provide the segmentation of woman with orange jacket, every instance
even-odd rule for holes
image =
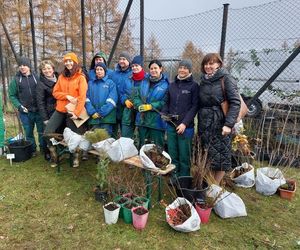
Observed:
[[[87,82],[85,77],[79,64],[78,58],[75,53],[71,52],[66,54],[63,59],[64,64],[65,68],[59,77],[56,84],[53,89],[53,97],[57,100],[56,105],[56,109],[55,111],[49,120],[44,133],[47,135],[55,132],[60,125],[65,122],[67,127],[71,129],[74,133],[82,134],[86,131],[86,127],[87,126],[83,125],[77,128],[74,122],[80,115],[83,111],[86,99],[87,86]],[[48,146],[51,154],[51,166],[54,167],[57,165],[57,158],[56,151],[51,142],[48,142]],[[66,105],[70,103],[75,104],[75,110],[71,112],[67,110]],[[79,162],[78,155],[75,155],[73,163],[73,167],[79,167]]]

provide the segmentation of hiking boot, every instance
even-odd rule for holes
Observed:
[[[57,152],[56,153],[56,148],[54,146],[50,146],[49,149],[50,154],[51,162],[57,163],[58,159]]]
[[[79,162],[80,164],[79,159],[79,152],[75,152],[73,155],[73,168],[75,168],[79,167]]]
[[[88,159],[88,152],[87,151],[83,151],[82,154],[81,158],[83,162],[84,161],[87,161]]]

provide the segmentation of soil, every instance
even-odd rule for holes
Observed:
[[[119,208],[118,207],[116,204],[112,203],[111,203],[107,205],[106,204],[105,209],[106,209],[110,211],[113,211]]]
[[[127,198],[132,200],[138,196],[132,193],[127,193],[122,195]]]
[[[128,201],[128,199],[124,197],[120,198],[117,202],[119,204],[123,204]]]
[[[155,165],[157,167],[163,170],[165,170],[167,166],[169,163],[169,159],[165,157],[162,153],[162,149],[161,151],[157,146],[154,146],[153,148],[147,151],[145,151],[145,153],[151,160]]]
[[[292,182],[287,182],[287,183],[280,186],[281,189],[284,189],[290,191],[294,191],[295,189],[295,184]]]
[[[233,174],[233,178],[237,178],[237,177],[250,171],[251,169],[251,168],[248,164],[246,167],[242,167],[239,169],[237,170],[236,168]]]
[[[134,212],[135,214],[140,215],[146,214],[148,211],[148,210],[142,207],[140,207],[134,210]]]
[[[134,205],[133,203],[129,203],[123,206],[127,208],[127,209],[131,209],[137,205]]]

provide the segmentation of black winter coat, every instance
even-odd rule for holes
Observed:
[[[232,128],[234,125],[240,110],[240,100],[235,80],[229,74],[225,69],[221,68],[210,78],[206,79],[202,74],[199,90],[199,101],[198,124],[198,133],[201,139],[202,145],[208,149],[208,160],[211,164],[212,170],[222,170],[226,171],[230,169],[231,165],[231,143],[232,137],[231,135],[225,136],[222,135],[222,127],[225,126]],[[225,93],[226,99],[229,103],[229,110],[225,118],[221,108],[221,104],[224,100],[224,97],[221,84],[221,79],[224,78]]]
[[[167,100],[165,105],[162,110],[162,113],[174,115],[178,115],[178,119],[172,121],[177,125],[181,124],[181,123],[185,124],[187,128],[194,128],[194,118],[197,113],[198,107],[198,99],[199,87],[197,82],[193,81],[193,75],[183,80],[179,80],[176,75],[175,81],[170,84],[167,96]]]
[[[39,83],[37,86],[37,101],[40,115],[42,116],[43,121],[49,120],[54,111],[55,111],[56,101],[52,94],[53,88],[56,82],[54,82],[48,79],[42,74],[41,74]],[[55,73],[55,74],[58,79],[58,73]]]

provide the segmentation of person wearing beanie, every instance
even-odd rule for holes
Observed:
[[[96,79],[90,79],[88,83],[87,99],[85,105],[87,112],[90,116],[89,123],[91,129],[100,128],[106,129],[109,135],[112,136],[112,127],[116,122],[116,109],[118,97],[115,83],[107,77],[107,69],[105,64],[99,61],[94,68]]]
[[[131,64],[132,74],[125,82],[123,87],[120,92],[120,101],[124,108],[122,118],[122,126],[121,133],[122,137],[133,138],[134,134],[135,126],[135,120],[137,112],[138,107],[133,103],[133,98],[137,93],[140,86],[144,81],[147,81],[147,75],[142,66],[143,62],[143,58],[140,56],[135,56],[133,59]]]
[[[168,122],[167,131],[167,138],[168,152],[172,158],[172,162],[176,167],[173,178],[181,176],[190,176],[192,141],[194,133],[194,118],[198,110],[198,96],[199,90],[198,84],[193,80],[192,71],[192,63],[188,60],[182,60],[179,64],[177,72],[178,73],[174,81],[170,84],[166,103],[162,110],[162,119]]]
[[[58,74],[55,70],[53,62],[50,60],[43,60],[40,64],[40,74],[39,83],[37,86],[37,101],[40,115],[41,115],[44,124],[44,128],[46,126],[52,114],[53,114],[55,110],[56,100],[53,96],[52,92],[53,92],[54,85],[56,84],[58,76]],[[44,149],[44,156],[46,160],[50,160],[50,153],[46,143],[45,142]],[[55,132],[60,133],[64,132],[61,130]]]
[[[133,100],[134,105],[138,108],[138,112],[136,116],[136,126],[138,127],[139,137],[139,147],[143,146],[146,142],[155,144],[163,149],[164,147],[164,137],[166,125],[162,120],[159,113],[164,105],[165,104],[169,83],[168,79],[162,72],[162,63],[158,60],[152,60],[149,64],[149,70],[150,74],[147,79],[147,81],[142,81],[138,90],[138,93]]]
[[[39,84],[37,76],[32,72],[31,67],[30,59],[26,57],[21,57],[17,59],[19,70],[16,75],[10,83],[8,91],[10,100],[14,107],[18,110],[20,119],[22,123],[24,130],[26,139],[32,142],[32,146],[33,154],[36,154],[37,147],[34,136],[34,129],[36,125],[38,134],[38,138],[40,151],[43,151],[44,146],[43,133],[43,122],[40,115],[38,111],[37,97],[37,93],[36,91]]]
[[[128,52],[122,51],[119,56],[118,61],[118,62],[115,66],[115,67],[114,71],[110,74],[110,77],[116,85],[117,89],[118,97],[117,110],[117,114],[116,123],[113,127],[113,137],[116,139],[120,136],[122,127],[121,123],[124,106],[124,105],[121,104],[120,100],[120,96],[123,89],[126,81],[128,81],[129,77],[131,76],[132,72],[130,65],[131,58]]]
[[[222,60],[219,54],[215,53],[210,53],[205,55],[201,64],[201,72],[203,73],[201,76],[199,92],[198,130],[201,141],[201,145],[207,152],[207,160],[214,176],[216,183],[219,184],[227,171],[231,170],[232,135],[231,133],[237,119],[240,109],[240,104],[241,104],[236,82],[226,69],[224,69]],[[221,105],[225,98],[225,96],[229,104],[229,109],[226,115],[223,113]],[[225,86],[223,90],[222,85]]]
[[[89,71],[89,79],[94,79],[96,78],[95,73],[95,65],[100,62],[105,64],[107,67],[107,59],[108,59],[106,54],[102,51],[98,52],[97,52],[92,59]],[[110,78],[111,75],[113,71],[112,70],[107,68],[107,70],[106,75]]]
[[[55,111],[49,120],[45,129],[45,135],[54,133],[63,123],[74,132],[78,134],[82,134],[88,129],[85,123],[79,127],[75,126],[74,120],[77,120],[82,113],[83,113],[85,109],[85,105],[87,88],[87,84],[85,76],[82,72],[77,55],[72,52],[64,55],[63,59],[64,67],[65,65],[63,72],[59,76],[56,84],[53,89],[53,95],[56,100],[56,107]],[[52,162],[51,166],[54,167],[57,165],[57,155],[55,154],[56,150],[50,141],[48,139],[47,143],[51,154]],[[73,167],[79,167],[79,153],[75,151],[73,159]],[[70,103],[74,105],[74,110],[67,110],[66,105],[70,104]]]

